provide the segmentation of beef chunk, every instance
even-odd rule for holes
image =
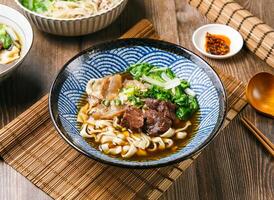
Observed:
[[[155,99],[149,98],[148,97],[145,101],[145,106],[146,104],[148,108],[155,110],[157,110],[157,108],[159,105],[160,101]]]
[[[148,135],[157,136],[165,132],[171,127],[173,123],[176,119],[176,113],[175,115],[176,106],[170,102],[163,101],[152,99],[146,99],[145,104],[146,104],[148,108],[145,112],[144,114],[145,120],[145,126],[144,128]]]
[[[133,131],[139,132],[142,127],[143,127],[144,123],[144,118],[142,110],[138,108],[132,107],[128,107],[125,112],[123,116],[121,121],[121,125]]]
[[[146,111],[144,115],[146,124],[144,128],[148,135],[155,136],[157,136],[167,131],[172,125],[172,120],[171,120],[163,115],[163,113],[150,109]]]
[[[176,117],[176,116],[175,112],[176,108],[175,104],[171,103],[172,102],[161,101],[159,104],[159,106],[157,108],[158,111],[162,113],[163,113],[164,117],[167,118],[172,119],[170,120],[175,121]]]
[[[157,119],[156,123],[153,125],[149,127],[148,132],[149,134],[158,136],[159,135],[165,132],[170,128],[171,128],[172,124],[172,121],[169,119],[167,119],[163,116],[159,116]]]
[[[154,99],[146,99],[145,102],[147,108],[143,113],[141,109],[133,107],[128,107],[125,112],[123,116],[121,121],[121,125],[132,130],[133,131],[140,132],[142,129],[147,135],[154,136],[158,136],[167,131],[173,125],[174,125],[176,118],[175,109],[176,111],[176,106],[170,102],[162,101]]]
[[[158,112],[157,111],[152,109],[149,109],[145,111],[144,116],[144,117],[146,120],[147,125],[151,125],[154,124],[158,116]]]

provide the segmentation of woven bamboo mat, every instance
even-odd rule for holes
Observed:
[[[188,0],[188,3],[199,10],[202,14],[206,16],[210,21],[228,25],[240,32],[243,37],[245,41],[246,46],[255,54],[270,65],[270,66],[274,67],[274,29],[269,26],[233,0]],[[268,5],[273,7],[273,2]]]
[[[48,94],[26,111],[6,126],[0,132],[0,154],[7,163],[41,189],[55,199],[142,199],[158,199],[176,180],[195,159],[197,156],[175,165],[156,169],[143,170],[125,169],[104,165],[88,158],[78,152],[68,145],[59,135],[55,129],[51,121],[48,110]],[[228,125],[231,120],[235,117],[246,104],[244,94],[245,86],[240,82],[218,70],[218,72],[225,86],[228,98],[228,105],[229,111],[224,125]],[[151,23],[146,20],[142,20],[122,37],[143,37],[158,38]]]

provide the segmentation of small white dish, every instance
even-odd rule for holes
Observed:
[[[194,32],[192,37],[192,41],[195,47],[199,52],[208,57],[216,59],[221,59],[228,58],[238,53],[241,49],[243,45],[243,39],[240,33],[234,29],[226,25],[218,24],[209,24],[203,26],[199,28]],[[223,35],[229,38],[231,42],[230,47],[230,52],[225,55],[214,55],[206,52],[205,47],[206,38],[206,34],[207,32],[212,34]]]
[[[21,64],[29,52],[31,48],[33,41],[33,31],[31,26],[29,22],[22,14],[15,10],[7,6],[0,4],[0,23],[5,24],[12,28],[19,35],[22,45],[20,54],[20,58],[8,65],[4,65],[0,66],[0,81],[1,81],[8,77]]]

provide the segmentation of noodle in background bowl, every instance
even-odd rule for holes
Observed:
[[[18,35],[20,39],[21,47],[20,58],[12,62],[7,65],[0,66],[0,81],[4,80],[6,78],[10,75],[11,75],[14,70],[18,68],[29,52],[31,48],[33,41],[33,31],[31,26],[29,22],[22,14],[15,10],[7,6],[0,4],[0,23],[5,24],[12,28]]]
[[[50,17],[45,16],[37,13],[26,8],[21,4],[20,0],[15,0],[18,6],[23,10],[24,14],[39,30],[56,35],[65,36],[78,36],[85,35],[96,32],[106,27],[112,23],[121,13],[124,9],[126,5],[128,0],[122,0],[116,5],[114,7],[94,15],[89,16],[80,18],[68,19],[62,19]]]
[[[226,111],[226,95],[221,81],[213,69],[200,57],[188,50],[180,46],[166,42],[148,39],[121,39],[99,44],[81,52],[66,63],[57,76],[51,88],[49,99],[49,108],[52,120],[59,134],[73,147],[90,158],[97,160],[101,162],[122,167],[139,168],[147,168],[165,166],[187,159],[199,152],[216,136],[220,128],[223,123]],[[92,146],[80,135],[80,128],[81,124],[77,122],[77,114],[86,97],[85,92],[86,85],[89,80],[103,77],[125,71],[129,65],[137,63],[148,63],[160,67],[168,67],[175,73],[178,78],[187,80],[190,84],[192,90],[196,93],[200,108],[198,117],[199,123],[198,129],[185,147],[175,152],[164,157],[157,157],[152,160],[128,160],[112,157],[103,153]]]

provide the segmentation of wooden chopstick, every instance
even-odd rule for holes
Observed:
[[[274,146],[272,142],[259,130],[245,117],[244,117],[242,118],[241,119],[241,120],[246,127],[252,132],[261,143],[269,152],[274,158]]]

